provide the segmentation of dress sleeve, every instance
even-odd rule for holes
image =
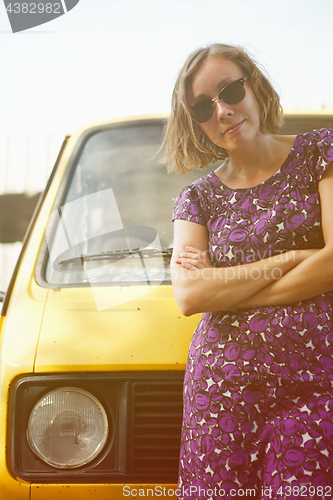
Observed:
[[[313,167],[314,168],[313,175],[317,182],[321,180],[323,175],[328,167],[333,161],[333,129],[321,129],[317,131],[317,144],[318,152],[315,156],[315,161]]]
[[[185,220],[206,226],[207,224],[207,210],[205,210],[204,201],[200,193],[195,186],[191,185],[182,189],[175,202],[172,217],[173,222],[176,219]]]

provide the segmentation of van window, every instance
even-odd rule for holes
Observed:
[[[75,171],[71,179],[63,206],[51,215],[47,232],[49,255],[45,273],[46,281],[51,284],[61,286],[90,283],[111,284],[138,284],[170,282],[169,265],[173,243],[173,227],[171,216],[175,199],[182,187],[208,172],[197,171],[184,177],[177,174],[168,175],[165,166],[158,164],[158,160],[154,157],[159,147],[163,130],[162,126],[149,125],[105,130],[94,134],[87,139],[76,165]]]

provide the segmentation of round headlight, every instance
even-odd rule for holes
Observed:
[[[27,436],[29,444],[34,453],[49,465],[58,468],[76,468],[89,463],[101,452],[107,440],[108,434],[108,421],[106,413],[102,405],[91,393],[78,388],[66,387],[51,391],[38,401],[31,412],[28,423]]]

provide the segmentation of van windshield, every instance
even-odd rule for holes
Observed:
[[[171,218],[175,199],[182,188],[208,172],[196,171],[183,177],[175,173],[167,174],[165,166],[160,164],[154,156],[159,148],[163,131],[163,123],[139,122],[137,126],[99,130],[88,137],[77,160],[74,172],[70,177],[64,202],[60,208],[52,213],[47,230],[47,240],[49,255],[45,271],[46,281],[51,284],[61,286],[89,283],[120,284],[161,283],[170,281],[169,265],[173,244],[173,224]]]

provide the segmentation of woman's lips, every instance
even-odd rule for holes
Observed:
[[[230,127],[224,132],[224,135],[230,135],[238,131],[241,127],[243,123],[243,121],[242,121],[238,123],[237,124]]]

